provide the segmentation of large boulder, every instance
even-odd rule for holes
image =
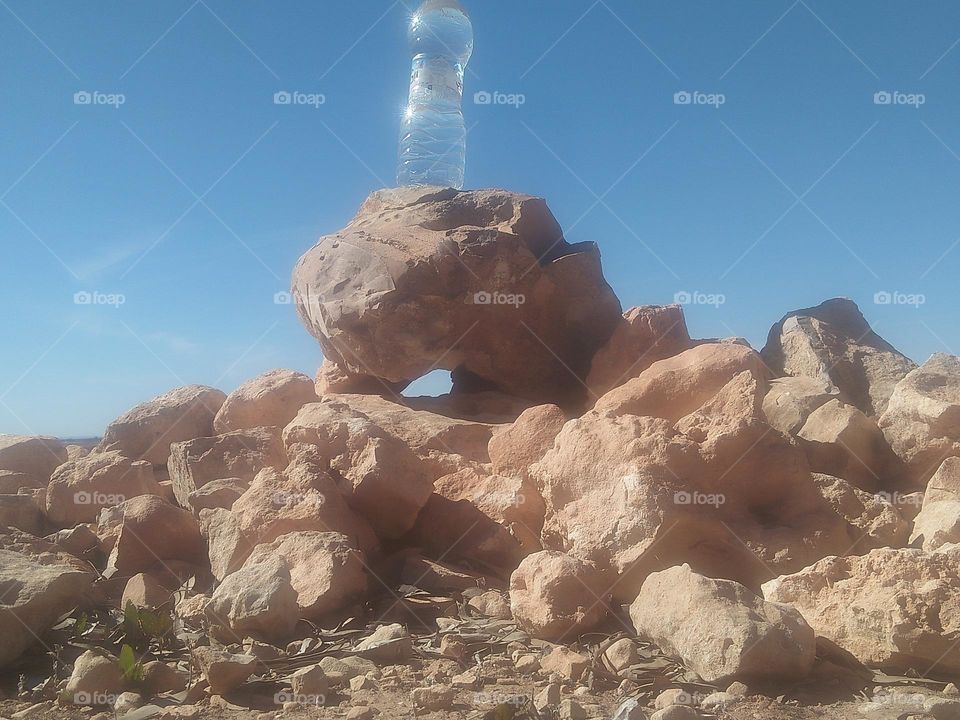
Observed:
[[[844,552],[861,553],[878,547],[905,547],[910,531],[910,525],[892,501],[893,495],[870,494],[839,478],[823,474],[814,473],[814,480],[821,494],[848,525],[849,546]]]
[[[619,415],[629,414],[638,416],[662,418],[674,422],[694,411],[714,396],[740,372],[749,371],[765,392],[768,374],[759,355],[748,347],[733,343],[705,343],[674,356],[654,363],[636,377],[602,396],[593,408],[599,413],[609,412]]]
[[[437,368],[461,370],[511,394],[546,402],[580,398],[593,353],[607,341],[620,319],[621,306],[602,276],[599,252],[594,243],[568,244],[544,200],[497,190],[470,191],[421,187],[379,191],[370,196],[350,224],[338,233],[324,237],[300,259],[293,276],[293,291],[300,319],[321,344],[324,355],[350,371],[398,383],[415,379]]]
[[[573,642],[581,633],[589,631],[603,620],[609,610],[607,599],[610,584],[597,568],[575,557],[557,551],[542,551],[530,555],[523,560],[510,579],[510,610],[519,627],[538,638],[553,642]]]
[[[220,435],[233,431],[268,426],[284,427],[292,420],[303,405],[318,401],[313,380],[301,372],[279,369],[266,372],[244,383],[227,397],[214,420],[214,431]]]
[[[119,516],[119,530],[108,561],[108,569],[127,575],[145,571],[170,561],[180,561],[193,564],[203,564],[206,559],[206,547],[197,522],[191,513],[175,506],[158,496],[144,495],[126,501],[115,508],[115,514]]]
[[[238,516],[229,510],[218,508],[199,510],[199,523],[201,532],[207,543],[211,573],[218,581],[222,581],[229,574],[241,568],[254,549],[254,544],[241,529]]]
[[[689,408],[696,398],[704,405],[678,420],[595,410],[567,423],[544,458],[530,468],[541,487],[547,510],[543,533],[544,547],[573,553],[621,576],[614,589],[619,600],[633,600],[645,576],[664,564],[689,563],[698,573],[735,580],[754,589],[785,567],[797,570],[828,554],[844,552],[850,546],[847,524],[818,492],[802,450],[762,420],[763,391],[752,370],[743,370],[718,391],[715,378],[674,391],[676,407]],[[676,414],[670,406],[657,402],[649,406],[670,417]],[[615,394],[644,378],[645,374],[608,394]]]
[[[902,471],[898,458],[892,451],[876,422],[854,406],[845,404],[833,398],[812,412],[797,435],[801,446],[805,451],[811,466],[814,471],[838,476],[865,490],[874,490],[896,486]]]
[[[949,545],[931,554],[919,549],[875,549],[864,556],[828,557],[794,574],[779,577],[763,585],[765,599],[795,606],[816,632],[851,653],[864,664],[900,674],[913,670],[924,676],[955,676],[960,670],[960,655],[955,651],[960,639],[960,546]]]
[[[19,482],[27,481],[22,486],[39,487],[45,485],[57,467],[67,461],[68,457],[67,449],[61,441],[55,438],[39,436],[24,436],[0,434],[0,473],[10,473],[24,476]]]
[[[213,435],[213,420],[227,397],[223,392],[209,387],[193,385],[178,388],[137,406],[110,423],[98,448],[99,451],[115,450],[132,459],[145,460],[156,465],[165,465],[170,454],[170,445],[176,442]]]
[[[350,372],[326,357],[317,371],[314,388],[319,399],[332,394],[368,394],[393,396],[399,396],[410,383],[406,381],[397,383],[391,383],[379,378],[364,374],[359,374]]]
[[[827,382],[838,390],[841,400],[858,408],[869,416],[875,417],[884,412],[895,385],[917,365],[874,332],[855,303],[845,298],[834,298],[814,307],[790,312],[771,328],[762,355],[766,363],[777,375],[806,376]]]
[[[522,413],[512,425],[496,433],[488,444],[488,452],[495,473],[524,475],[532,464],[540,460],[553,443],[566,421],[565,413],[558,406],[549,404],[529,408]]]
[[[0,536],[0,638],[0,667],[5,667],[15,660],[66,613],[89,602],[92,596],[92,585],[98,576],[89,566],[68,555],[56,552],[56,548],[49,543],[13,532]]]
[[[960,458],[952,457],[946,459],[931,479],[924,494],[922,507],[915,519],[910,541],[912,545],[921,545],[924,550],[932,551],[948,543],[960,543]]]
[[[299,611],[296,592],[292,586],[290,572],[282,558],[274,556],[265,559],[261,562],[247,565],[226,577],[213,594],[204,611],[212,632],[217,637],[227,642],[239,642],[248,637],[267,642],[281,642],[289,640],[298,621]]]
[[[690,348],[693,343],[689,336],[682,307],[678,305],[634,307],[624,313],[608,342],[594,355],[586,382],[590,392],[595,397],[601,396],[610,390],[637,376],[655,362],[678,354]]]
[[[639,595],[630,607],[630,617],[639,635],[653,641],[666,652],[676,657],[708,683],[722,685],[733,680],[802,680],[812,669],[816,654],[816,641],[814,632],[798,611],[789,606],[766,601],[733,581],[712,579],[696,574],[687,564],[652,574],[645,581]]]
[[[46,491],[46,514],[51,523],[59,527],[71,527],[81,523],[95,522],[102,509],[112,507],[134,497],[151,494],[160,494],[161,490],[155,479],[153,466],[148,462],[140,460],[132,460],[117,451],[93,453],[80,459],[67,462],[57,468],[52,477]]]
[[[351,509],[323,459],[315,450],[305,449],[292,457],[290,465],[282,471],[271,468],[264,469],[256,477],[248,489],[233,505],[232,512],[236,517],[240,532],[254,545],[271,542],[288,533],[300,531],[337,532],[347,536],[353,546],[368,552],[377,549],[378,541],[369,524]]]
[[[947,457],[960,455],[960,357],[938,353],[930,357],[924,364],[907,375],[896,385],[884,414],[880,417],[879,425],[895,453],[906,463],[908,478],[913,486],[921,490]]]
[[[348,537],[338,533],[306,532],[295,532],[282,536],[271,543],[258,546],[246,561],[247,566],[264,562],[273,557],[280,557],[290,571],[290,583],[296,592],[300,617],[314,621],[320,621],[330,614],[347,608],[365,596],[367,589],[367,576],[362,553],[353,547]]]
[[[795,376],[774,379],[763,402],[763,409],[766,420],[772,427],[786,434],[795,435],[801,430],[810,415],[820,407],[838,396],[839,392],[829,381],[819,377]]]
[[[168,468],[177,502],[184,508],[190,508],[190,495],[209,482],[217,479],[234,478],[249,482],[264,468],[283,469],[288,463],[278,427],[259,427],[250,429],[240,430],[212,437],[202,437],[183,442],[175,443],[171,446]]]

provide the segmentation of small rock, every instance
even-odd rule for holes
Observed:
[[[450,680],[453,687],[462,688],[474,688],[478,686],[480,681],[478,673],[474,670],[471,670],[455,676]]]
[[[79,656],[75,662],[72,673],[61,695],[64,701],[75,705],[90,706],[112,705],[115,699],[121,692],[123,685],[123,676],[116,658],[109,655],[89,650]]]
[[[361,641],[356,647],[356,652],[375,662],[386,663],[402,662],[409,658],[412,652],[412,641],[409,634],[401,624],[382,625],[367,638]]]
[[[535,655],[529,654],[521,655],[515,660],[515,665],[518,672],[527,675],[537,672],[540,668],[540,661]]]
[[[929,698],[923,705],[925,712],[937,720],[960,720],[960,701],[943,698]]]
[[[412,691],[411,695],[414,705],[429,712],[445,710],[450,708],[456,695],[455,689],[448,686],[431,686],[418,688]]]
[[[151,695],[167,692],[178,692],[186,688],[189,678],[189,674],[173,666],[160,661],[151,661],[144,664],[143,668],[144,680],[144,686]]]
[[[346,720],[371,720],[374,716],[375,712],[373,708],[364,706],[355,706],[349,710],[346,716]]]
[[[700,717],[696,710],[686,705],[672,705],[656,712],[651,716],[650,720],[699,720]]]
[[[716,692],[707,696],[701,703],[701,707],[707,710],[713,710],[722,708],[736,701],[737,698],[725,692]]]
[[[212,694],[221,695],[227,693],[243,684],[255,671],[259,662],[256,657],[249,655],[232,654],[227,651],[210,647],[200,647],[193,650],[193,656],[207,680]]]
[[[548,673],[554,672],[571,681],[577,681],[590,666],[591,662],[590,658],[563,646],[558,646],[541,659],[541,668]]]
[[[467,647],[460,636],[452,634],[442,636],[439,649],[442,656],[456,660],[462,659],[467,654]]]
[[[376,688],[376,683],[374,679],[368,675],[362,675],[350,679],[349,686],[351,691],[371,690]]]
[[[537,709],[542,711],[547,708],[555,707],[560,703],[561,693],[561,688],[559,684],[555,683],[551,683],[542,689],[534,698],[534,704]]]
[[[124,692],[117,696],[113,704],[113,710],[117,717],[121,716],[128,712],[135,710],[143,704],[143,697],[139,693],[127,691],[129,692]]]
[[[621,704],[613,716],[612,720],[648,720],[643,707],[636,698],[630,698]]]
[[[943,688],[942,693],[945,695],[960,695],[960,691],[956,685],[953,682],[949,683]]]
[[[587,720],[587,714],[584,708],[578,703],[571,699],[564,699],[560,704],[558,713],[560,720]]]
[[[735,698],[739,698],[746,697],[749,693],[749,688],[745,683],[738,681],[732,683],[726,688],[725,693]]]
[[[491,590],[469,599],[468,605],[482,615],[491,618],[508,620],[512,618],[510,603],[499,591]]]
[[[622,638],[609,646],[604,653],[604,656],[610,664],[614,671],[618,673],[638,662],[638,655],[636,643],[631,638]]]
[[[666,708],[675,705],[693,705],[694,703],[692,698],[688,693],[681,689],[674,688],[665,691],[659,694],[655,700],[654,707],[658,710]]]
[[[323,698],[328,692],[330,683],[322,668],[318,664],[309,667],[300,669],[291,675],[290,680],[293,692],[297,697],[297,701],[303,704],[320,705],[325,704]],[[311,698],[306,700],[301,698]]]

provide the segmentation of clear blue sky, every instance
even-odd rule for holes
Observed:
[[[368,193],[394,178],[399,120],[409,81],[404,29],[412,7],[388,1],[197,0],[144,1],[4,0],[0,3],[3,111],[0,115],[0,297],[4,301],[0,370],[0,431],[94,436],[122,410],[181,383],[205,383],[230,391],[245,379],[274,366],[314,372],[321,355],[288,306],[273,304],[299,255],[321,235],[342,227]],[[760,346],[770,325],[786,312],[839,294],[854,298],[881,334],[920,362],[934,351],[960,351],[957,280],[960,263],[960,88],[960,6],[952,0],[738,0],[464,0],[474,20],[477,47],[467,74],[468,188],[498,186],[546,197],[572,241],[598,241],[607,277],[625,306],[671,302],[677,292],[723,295],[724,304],[687,307],[690,331],[700,337],[740,334]],[[478,91],[524,94],[522,107],[474,104]],[[275,105],[275,91],[324,94],[324,105]],[[74,104],[74,92],[122,93],[122,106],[106,104]],[[123,306],[74,304],[77,291],[125,296]],[[723,106],[674,103],[681,91],[723,94]],[[923,294],[922,304],[874,304],[877,292]],[[924,105],[874,103],[881,91],[923,95]]]

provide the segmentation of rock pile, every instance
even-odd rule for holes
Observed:
[[[121,415],[89,454],[50,438],[0,436],[0,661],[11,675],[47,662],[48,679],[20,690],[23,698],[128,710],[153,702],[157,710],[137,717],[192,717],[185,708],[271,689],[274,706],[335,705],[353,719],[391,713],[373,699],[391,691],[398,708],[451,715],[475,707],[511,707],[515,717],[640,718],[701,717],[767,687],[793,687],[834,676],[859,691],[873,671],[948,680],[960,673],[960,358],[937,354],[919,368],[873,332],[853,302],[841,298],[789,314],[774,326],[761,353],[739,340],[691,340],[679,305],[622,310],[602,275],[596,246],[568,244],[543,200],[502,192],[405,189],[374,193],[347,228],[318,242],[299,262],[292,281],[298,312],[327,358],[314,379],[285,369],[265,373],[229,394],[199,385],[175,389]],[[436,367],[452,371],[453,391],[439,398],[403,398],[399,391]]]

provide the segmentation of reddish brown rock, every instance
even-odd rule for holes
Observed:
[[[855,303],[845,298],[833,298],[815,307],[790,312],[771,329],[761,356],[772,371],[779,375],[804,376],[825,381],[838,390],[840,400],[857,408],[873,418],[884,412],[895,385],[917,366],[873,331]]]
[[[349,538],[339,533],[305,532],[294,532],[282,536],[271,543],[258,546],[246,561],[245,565],[261,563],[272,557],[280,557],[289,569],[291,585],[297,593],[297,601],[300,611],[300,617],[318,622],[329,614],[349,607],[365,596],[367,589],[367,576],[363,554],[351,545]]]
[[[116,510],[120,518],[119,531],[108,561],[108,569],[127,574],[132,574],[160,566],[169,561],[180,561],[196,564],[206,562],[206,548],[197,523],[192,514],[168,503],[160,497],[147,495],[134,498],[118,505]]]
[[[259,427],[211,437],[202,437],[172,445],[169,461],[169,471],[177,501],[182,507],[189,508],[189,495],[213,480],[227,478],[238,478],[245,482],[250,482],[258,472],[265,468],[283,469],[288,463],[280,434],[280,429],[276,427]]]
[[[609,584],[597,568],[569,555],[553,551],[543,551],[527,556],[510,578],[510,605],[513,616],[520,627],[535,637],[552,642],[572,642],[582,633],[590,630],[603,620],[609,609]]]
[[[908,478],[913,487],[922,489],[947,457],[960,456],[960,357],[937,353],[921,366],[904,377],[894,390],[886,410],[879,420],[879,424],[886,438],[896,454],[904,461]]]
[[[960,458],[952,457],[946,459],[931,479],[924,495],[922,507],[915,520],[910,540],[911,544],[922,546],[924,550],[933,551],[949,543],[960,543]]]
[[[211,573],[217,580],[221,580],[231,573],[241,568],[253,550],[255,545],[241,529],[239,518],[236,514],[221,508],[200,510],[199,521],[202,535],[207,542]]]
[[[382,379],[363,374],[351,373],[326,357],[317,372],[315,382],[316,395],[321,399],[327,395],[346,394],[363,394],[384,395],[388,397],[399,396],[410,382],[388,382]]]
[[[674,422],[694,411],[714,396],[739,373],[749,371],[765,392],[767,372],[758,354],[749,348],[734,343],[707,343],[693,348],[675,356],[654,363],[638,376],[604,395],[597,402],[594,409],[599,413],[625,414],[661,418]]]
[[[0,472],[13,473],[25,476],[28,480],[24,487],[40,487],[46,484],[57,467],[67,461],[68,455],[66,448],[60,440],[51,437],[7,435],[0,433]]]
[[[96,521],[101,510],[112,507],[137,496],[158,494],[161,490],[155,479],[152,465],[146,461],[131,460],[117,452],[97,452],[75,461],[69,461],[57,468],[47,488],[46,497],[46,514],[51,523],[60,527],[68,527]]]
[[[166,465],[172,443],[213,435],[213,420],[226,398],[225,394],[218,390],[207,387],[194,385],[178,388],[135,407],[114,421],[109,425],[97,450],[101,452],[115,450],[132,459],[145,460],[156,465]]]
[[[224,434],[234,431],[270,426],[284,427],[294,418],[302,406],[318,400],[313,381],[307,375],[289,370],[272,370],[249,380],[228,396],[215,417],[214,429],[217,434]]]
[[[495,473],[524,475],[533,463],[539,461],[550,447],[566,421],[565,413],[557,405],[540,405],[525,410],[512,425],[497,432],[488,442],[488,453]]]
[[[679,354],[692,346],[681,306],[677,305],[634,307],[624,313],[609,341],[594,355],[586,382],[593,397],[598,398],[612,389],[637,376],[655,362]]]
[[[849,547],[843,554],[860,554],[874,548],[885,547],[905,547],[910,531],[910,524],[888,498],[881,494],[871,494],[863,491],[842,479],[827,475],[814,473],[814,480],[822,495],[848,525]]]
[[[788,377],[771,380],[770,389],[764,399],[763,408],[765,418],[772,427],[786,434],[795,435],[799,432],[811,414],[820,407],[838,396],[839,392],[830,381],[817,377],[798,376]]]
[[[464,192],[426,188],[403,188],[374,192],[345,230],[322,239],[302,257],[294,272],[293,289],[300,319],[320,342],[324,355],[353,373],[371,374],[393,383],[413,380],[436,368],[463,369],[510,394],[546,402],[581,396],[591,357],[608,339],[620,317],[620,305],[602,276],[597,248],[593,243],[569,244],[543,200],[496,190]]]

